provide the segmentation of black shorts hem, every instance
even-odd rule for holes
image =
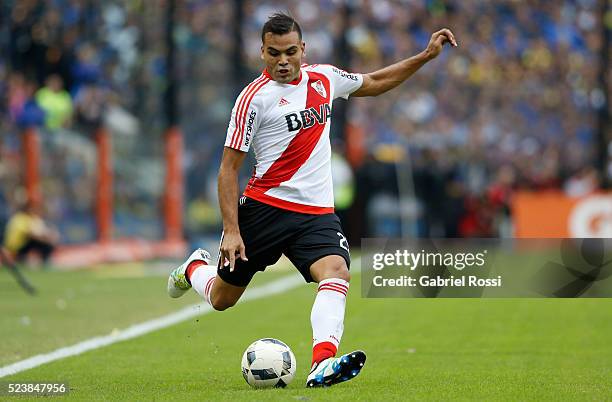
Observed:
[[[257,271],[248,271],[241,275],[235,273],[237,269],[249,269],[245,266],[241,267],[235,267],[235,272],[230,272],[229,267],[230,266],[222,268],[219,265],[217,268],[217,275],[225,282],[231,285],[239,287],[247,287],[251,281],[253,277]]]

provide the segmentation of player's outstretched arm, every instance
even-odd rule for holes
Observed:
[[[226,260],[229,261],[231,271],[233,271],[237,253],[242,260],[246,260],[245,246],[241,237],[238,222],[238,173],[247,153],[230,148],[225,147],[218,176],[218,193],[219,201],[223,222],[223,227],[224,233],[220,248],[221,256],[220,254],[221,263],[224,264]]]
[[[453,34],[450,30],[446,28],[433,33],[426,49],[414,56],[371,73],[363,74],[363,84],[359,89],[351,94],[351,96],[377,96],[397,86],[406,80],[425,64],[439,55],[444,44],[448,43],[455,47],[457,43]]]

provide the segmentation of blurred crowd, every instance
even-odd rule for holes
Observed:
[[[438,0],[391,0],[244,1],[241,30],[237,35],[235,2],[216,0],[178,0],[173,36],[177,46],[180,123],[185,137],[186,201],[185,210],[188,235],[218,231],[220,219],[216,202],[215,180],[230,111],[239,89],[261,72],[260,30],[268,15],[276,11],[290,11],[302,25],[308,63],[330,63],[355,72],[369,72],[424,50],[432,32],[442,27],[452,28],[460,47],[446,50],[402,86],[378,98],[353,99],[345,105],[350,136],[335,126],[333,146],[353,167],[354,200],[341,212],[361,219],[351,219],[353,237],[390,235],[475,236],[511,235],[509,200],[516,189],[560,189],[575,197],[595,191],[603,179],[595,168],[597,115],[610,88],[599,88],[597,78],[600,66],[601,24],[597,0],[530,1]],[[9,57],[0,59],[0,188],[13,209],[19,202],[21,181],[20,132],[25,125],[39,125],[48,146],[43,191],[52,222],[75,222],[69,239],[86,239],[93,236],[92,199],[95,169],[90,160],[95,129],[102,124],[113,132],[116,220],[121,234],[158,236],[163,174],[150,174],[162,168],[164,118],[163,96],[167,83],[164,36],[168,1],[116,0],[100,3],[81,0],[22,0],[3,2],[1,15],[9,20],[0,27],[0,45]],[[359,139],[358,151],[344,139]],[[336,114],[344,108],[340,101],[335,105]],[[252,172],[245,168],[244,179]]]
[[[436,236],[482,236],[511,235],[507,224],[512,192],[517,189],[543,190],[560,189],[573,196],[585,195],[599,188],[600,178],[593,167],[596,156],[597,113],[604,105],[604,91],[611,89],[598,87],[597,76],[600,65],[601,28],[598,1],[529,1],[525,2],[503,1],[387,2],[364,2],[363,12],[357,12],[348,36],[355,55],[351,68],[357,71],[369,71],[424,49],[431,33],[443,26],[452,28],[459,42],[459,48],[448,49],[400,89],[372,101],[359,99],[352,110],[352,116],[367,134],[368,149],[375,150],[381,144],[395,144],[404,149],[414,176],[413,186],[421,217],[415,233]],[[374,162],[362,174],[373,168]]]
[[[0,185],[10,210],[17,211],[26,201],[24,188],[22,134],[26,128],[35,127],[39,133],[42,146],[40,172],[45,213],[60,228],[63,242],[83,242],[95,240],[94,200],[96,181],[96,154],[95,135],[99,127],[106,127],[118,136],[115,142],[115,202],[117,227],[121,234],[145,234],[145,227],[151,237],[160,236],[162,228],[155,222],[159,214],[146,207],[159,197],[151,187],[143,188],[135,178],[143,171],[142,165],[154,160],[151,150],[162,146],[149,145],[152,141],[143,141],[140,121],[148,122],[143,127],[160,126],[158,111],[151,107],[145,111],[147,98],[157,82],[140,69],[146,62],[147,53],[142,51],[139,8],[143,2],[108,2],[103,5],[88,1],[59,0],[55,1],[22,0],[2,2],[0,13],[9,21],[0,29],[0,45],[4,56],[0,61]],[[147,66],[159,65],[164,51],[158,47],[157,54]],[[162,77],[163,71],[151,73]],[[141,153],[133,153],[135,148],[141,149]],[[150,99],[160,98],[154,94]]]

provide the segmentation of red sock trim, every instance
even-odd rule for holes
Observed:
[[[329,342],[323,342],[316,344],[313,348],[313,353],[312,364],[319,363],[324,360],[331,357],[335,356],[337,352],[337,347],[333,343]]]
[[[205,261],[199,260],[195,260],[190,263],[187,268],[185,273],[186,277],[191,284],[191,276],[195,270],[199,267],[205,265],[209,265],[204,262]]]
[[[207,282],[204,288],[204,292],[206,300],[212,305],[210,297],[211,289],[212,291],[212,286],[216,277],[217,276],[212,276]]]

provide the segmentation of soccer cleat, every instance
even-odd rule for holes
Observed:
[[[191,287],[191,285],[187,279],[186,274],[186,270],[191,262],[199,260],[208,265],[210,264],[210,254],[205,249],[197,248],[184,263],[170,273],[167,287],[168,295],[172,298],[178,298],[187,292]]]
[[[325,360],[313,366],[308,376],[306,385],[308,388],[315,387],[326,387],[349,380],[357,376],[365,364],[366,356],[363,351],[357,350],[337,358],[333,357]]]

